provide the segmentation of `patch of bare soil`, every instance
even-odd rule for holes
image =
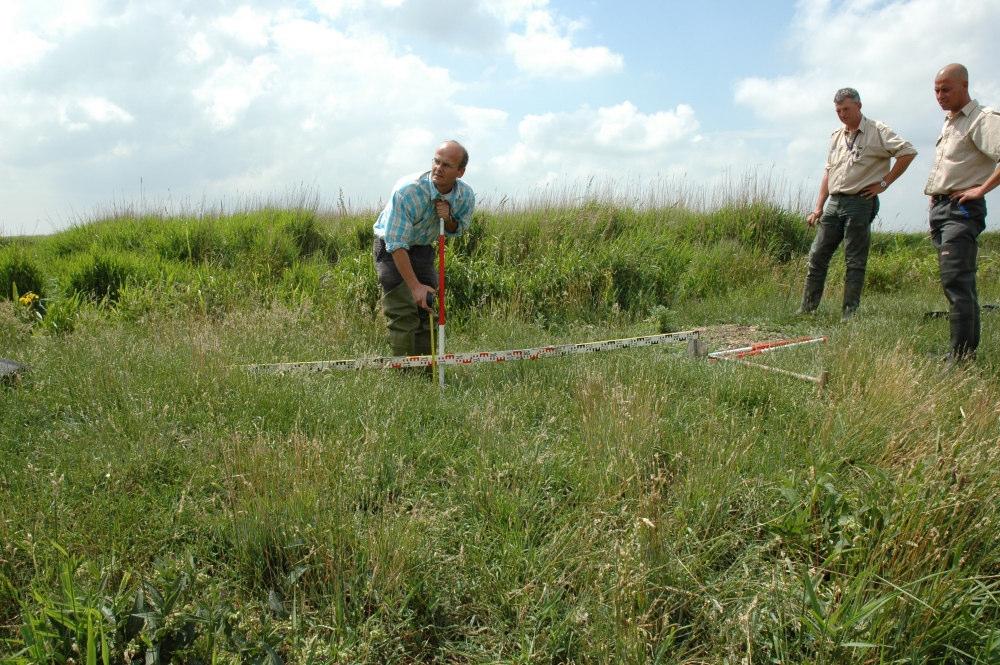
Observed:
[[[786,336],[782,332],[751,325],[727,324],[699,327],[699,338],[707,343],[709,352],[726,349],[744,347],[756,343],[780,339]]]

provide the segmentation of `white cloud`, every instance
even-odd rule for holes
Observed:
[[[312,0],[313,7],[322,15],[328,18],[335,19],[340,17],[346,12],[357,11],[366,7],[382,7],[395,8],[404,4],[407,0]]]
[[[248,63],[231,57],[222,65],[214,70],[207,80],[192,92],[195,99],[202,103],[206,112],[217,129],[227,129],[233,126],[239,117],[264,91],[270,78],[278,71],[278,66],[267,56],[257,56]]]
[[[193,64],[199,64],[204,63],[210,59],[214,54],[214,50],[211,46],[205,33],[199,32],[191,36],[187,43],[187,48],[181,55],[182,60],[186,61]]]
[[[15,70],[38,61],[43,55],[54,47],[52,43],[29,31],[24,30],[18,31],[12,30],[10,26],[3,23],[4,19],[0,18],[0,70]]]
[[[321,14],[340,23],[351,20],[368,31],[406,40],[417,38],[443,57],[451,58],[455,53],[506,56],[519,71],[531,77],[578,79],[618,72],[624,67],[624,58],[603,45],[585,46],[577,43],[587,22],[566,16],[551,7],[547,0],[313,0]]]
[[[494,0],[491,2],[487,3],[491,11],[505,20],[509,22],[513,22],[527,18],[532,13],[539,10],[543,10],[549,6],[549,0]]]
[[[529,13],[525,20],[526,26],[523,34],[512,33],[507,38],[507,47],[519,68],[528,74],[541,77],[557,77],[582,78],[617,72],[624,68],[624,58],[603,46],[589,47],[576,47],[569,36],[574,26],[570,25],[566,30],[560,30],[553,15],[547,11],[537,10]]]
[[[496,134],[505,130],[507,125],[509,114],[501,109],[456,105],[453,110],[459,122],[459,127],[455,137],[465,143],[483,146],[490,142]]]
[[[217,18],[212,22],[214,27],[222,34],[248,47],[263,48],[269,43],[269,33],[272,23],[272,17],[265,13],[256,11],[249,6],[243,5],[231,14]]]
[[[131,123],[134,119],[132,115],[114,103],[102,97],[86,97],[78,101],[80,108],[86,113],[90,120],[99,123],[109,123],[114,122],[127,123]]]
[[[498,156],[493,162],[496,167],[507,172],[520,172],[540,166],[550,169],[563,169],[571,175],[590,175],[617,170],[627,164],[634,168],[642,164],[655,168],[665,166],[674,148],[698,138],[698,121],[691,106],[680,104],[673,110],[644,114],[628,101],[618,105],[594,109],[584,107],[572,112],[528,115],[519,123],[519,141],[505,154]]]
[[[422,127],[410,127],[396,130],[392,133],[389,150],[384,159],[384,166],[387,172],[397,172],[400,176],[406,173],[418,171],[429,167],[433,148],[428,147],[433,145],[436,139],[434,132]]]
[[[102,97],[89,96],[77,99],[64,101],[58,104],[59,123],[69,131],[75,132],[90,129],[93,124],[130,123],[134,121],[133,116],[121,107]]]

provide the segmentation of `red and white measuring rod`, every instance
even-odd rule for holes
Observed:
[[[698,330],[687,331],[630,338],[509,350],[442,354],[436,360],[438,365],[468,365],[482,363],[497,363],[520,360],[536,360],[542,358],[650,346],[667,343],[698,339]],[[338,360],[244,365],[244,369],[253,373],[320,372],[341,370],[346,371],[366,369],[400,369],[410,367],[429,367],[436,359],[429,355],[381,357]]]
[[[439,220],[439,279],[438,302],[439,307],[438,328],[438,340],[437,353],[439,357],[445,354],[445,330],[446,320],[445,297],[445,224],[444,219],[442,216]],[[439,386],[443,389],[445,385],[444,365],[438,361]]]
[[[717,359],[731,356],[737,358],[743,358],[770,352],[779,349],[784,349],[811,344],[827,342],[827,336],[820,336],[818,337],[804,337],[766,342],[757,343],[749,346],[713,352],[708,354],[709,359]]]

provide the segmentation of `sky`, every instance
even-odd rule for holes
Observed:
[[[0,4],[0,235],[45,234],[118,211],[207,212],[274,203],[318,202],[323,208],[375,209],[401,175],[425,170],[439,141],[453,137],[467,146],[471,159],[464,177],[485,207],[553,199],[566,202],[597,195],[630,205],[715,204],[736,192],[766,192],[783,205],[807,212],[815,200],[831,132],[838,128],[831,97],[844,85],[859,89],[865,115],[885,122],[920,151],[909,170],[884,195],[876,229],[916,231],[926,227],[926,199],[922,194],[943,116],[933,97],[933,77],[944,64],[957,61],[969,66],[971,95],[985,105],[1000,106],[1000,69],[995,63],[1000,0],[823,0],[685,3],[664,0],[297,0],[238,2],[203,0],[3,0]]]

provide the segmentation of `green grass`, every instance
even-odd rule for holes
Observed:
[[[215,218],[118,218],[17,245],[49,284],[37,314],[0,299],[0,350],[32,368],[19,384],[0,388],[0,661],[5,662],[194,662],[664,662],[997,662],[1000,657],[1000,411],[1000,313],[985,313],[981,356],[968,368],[948,373],[927,356],[946,346],[947,324],[921,313],[943,307],[930,245],[905,235],[877,236],[861,315],[848,325],[838,323],[842,255],[835,256],[827,298],[816,317],[794,318],[809,240],[800,218],[755,202],[699,214],[674,208],[640,211],[596,204],[477,215],[474,231],[449,249],[449,350],[499,349],[657,332],[664,322],[679,329],[732,322],[790,334],[830,334],[827,345],[773,354],[767,361],[795,371],[832,373],[827,390],[754,369],[697,360],[665,347],[449,370],[446,392],[421,377],[391,372],[251,377],[239,363],[352,357],[386,353],[370,261],[370,218],[320,216],[309,210],[266,210]],[[979,269],[982,301],[997,302],[997,235],[986,235]],[[74,278],[99,255],[133,270],[93,272],[118,289],[83,288]]]

